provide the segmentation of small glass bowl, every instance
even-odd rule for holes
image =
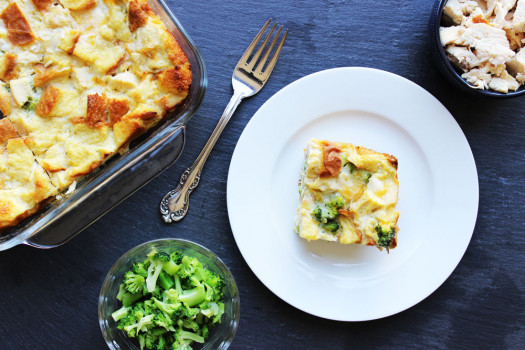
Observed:
[[[488,89],[488,90],[477,89],[460,76],[464,73],[460,69],[455,67],[449,59],[441,42],[439,31],[441,24],[443,10],[448,0],[436,0],[430,17],[429,26],[429,36],[431,48],[431,53],[438,68],[445,77],[456,87],[462,91],[474,96],[483,97],[487,97],[499,99],[503,99],[515,97],[525,94],[525,86],[521,86],[515,91],[511,91],[504,93]]]
[[[121,303],[116,297],[125,272],[129,270],[134,262],[143,262],[153,247],[160,251],[172,252],[176,250],[198,259],[210,271],[223,277],[225,282],[224,297],[224,313],[220,324],[211,327],[209,335],[204,344],[192,343],[193,349],[227,349],[231,343],[237,330],[240,316],[240,300],[237,286],[233,276],[225,264],[213,252],[198,244],[187,240],[166,238],[146,242],[133,248],[123,255],[113,266],[108,273],[102,285],[99,297],[98,306],[99,323],[105,340],[110,349],[139,349],[138,344],[135,339],[128,338],[125,333],[117,328],[116,323],[110,315],[121,307]]]

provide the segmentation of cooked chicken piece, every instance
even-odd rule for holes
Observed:
[[[487,67],[477,68],[473,69],[468,72],[462,74],[462,79],[463,78],[477,89],[487,89],[492,78],[491,74],[488,71]]]
[[[499,28],[494,27],[484,23],[478,23],[466,29],[461,38],[463,42],[463,45],[469,46],[474,49],[477,57],[480,61],[488,61],[494,65],[499,65],[503,64],[508,60],[512,58],[515,54],[510,48],[507,40],[505,31]]]
[[[499,92],[506,93],[509,91],[513,91],[518,89],[520,85],[516,80],[516,79],[509,74],[505,71],[498,77],[493,77],[489,83],[489,88]]]
[[[459,46],[453,46],[453,45],[446,48],[447,53],[450,60],[458,67],[466,71],[475,67],[479,64],[479,60],[477,58],[468,48]]]
[[[520,49],[524,46],[525,34],[525,33],[516,31],[514,28],[504,28],[506,34],[509,41],[510,49],[514,51],[518,51]]]
[[[508,14],[516,4],[516,0],[502,0],[496,4],[494,10],[495,15],[491,23],[496,26],[500,28],[511,28],[512,26],[511,22],[507,18]]]
[[[487,19],[488,18],[492,15],[496,4],[499,0],[487,0],[486,3],[486,8],[484,11],[484,15]],[[480,2],[482,3],[486,1],[481,0]],[[480,5],[482,5],[481,3]]]
[[[445,46],[451,44],[459,44],[459,39],[460,41],[461,36],[465,30],[465,28],[461,26],[453,26],[449,27],[441,27],[440,30],[440,37],[442,45]]]
[[[457,24],[461,24],[463,20],[463,11],[462,9],[463,5],[461,1],[459,0],[449,0],[446,4],[443,9],[443,16],[445,17],[453,23]]]
[[[518,73],[525,74],[525,50],[522,50],[517,53],[512,60],[508,61],[506,64],[508,70],[511,75],[516,76]]]
[[[515,12],[513,17],[512,24],[517,31],[524,31],[525,29],[525,0],[518,0]]]

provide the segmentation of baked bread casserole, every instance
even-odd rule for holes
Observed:
[[[94,170],[109,157],[126,148],[130,141],[155,125],[187,97],[192,79],[190,63],[176,40],[147,4],[147,0],[3,0],[0,6],[0,229],[16,225],[19,221],[38,210],[46,200],[74,187],[77,181]]]
[[[304,165],[299,186],[300,199],[296,217],[296,230],[300,237],[309,240],[322,240],[338,242],[342,244],[357,244],[389,249],[397,247],[397,238],[399,213],[396,209],[398,198],[397,159],[393,156],[350,144],[313,139],[306,145]]]

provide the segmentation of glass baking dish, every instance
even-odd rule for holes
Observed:
[[[183,104],[171,112],[156,126],[143,135],[131,142],[128,150],[109,159],[101,166],[78,182],[76,190],[67,196],[62,193],[62,199],[53,200],[36,213],[16,226],[0,233],[0,251],[20,244],[24,244],[39,248],[53,248],[66,242],[91,224],[175,162],[183,150],[185,138],[185,126],[201,104],[207,88],[207,77],[205,64],[200,53],[189,36],[163,0],[148,0],[150,7],[157,14],[177,40],[191,63],[193,77],[189,95]]]

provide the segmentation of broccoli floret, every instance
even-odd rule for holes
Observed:
[[[182,261],[183,255],[181,252],[177,251],[170,254],[170,260],[177,264],[178,265],[180,265]]]
[[[132,270],[133,272],[144,277],[147,277],[148,273],[147,274],[147,269],[144,265],[143,263],[135,263],[134,265],[133,263]]]
[[[163,292],[163,296],[162,301],[168,303],[174,303],[178,302],[178,298],[179,294],[176,290],[176,289],[171,288],[173,289],[166,290]]]
[[[220,310],[220,309],[219,305],[215,302],[210,302],[203,305],[201,305],[201,309],[200,311],[205,317],[210,318],[219,314]]]
[[[316,206],[316,207],[312,212],[312,216],[317,222],[321,222],[324,220],[323,217],[323,212],[320,206]]]
[[[129,271],[125,273],[124,278],[124,282],[126,290],[127,291],[132,294],[142,293],[142,292],[145,288],[145,278],[142,276],[133,272],[134,271]]]
[[[138,336],[140,348],[142,349],[146,348],[147,349],[155,349],[158,340],[158,336],[151,333],[140,333]]]
[[[180,253],[169,254],[152,250],[145,261],[133,265],[130,271],[126,272],[119,288],[118,298],[123,302],[123,306],[113,313],[118,328],[125,332],[128,337],[137,338],[141,349],[190,349],[193,342],[203,342],[209,333],[209,326],[220,322],[224,311],[223,297],[224,281],[221,277],[204,268],[198,259],[184,255]]]
[[[167,349],[167,346],[166,341],[163,335],[160,335],[158,339],[157,345],[156,349],[159,350],[163,350]]]
[[[133,294],[127,291],[123,282],[119,287],[119,291],[117,295],[117,299],[121,301],[124,306],[130,306],[142,297],[142,293]]]
[[[156,252],[154,249],[149,255],[148,253],[148,258],[151,263],[148,268],[148,275],[146,279],[147,292],[153,292],[159,275],[164,265],[169,259],[169,254],[162,252]]]
[[[136,337],[139,331],[143,332],[147,332],[148,328],[153,326],[153,320],[155,316],[154,314],[150,314],[152,315],[148,315],[141,317],[138,321],[124,325],[123,325],[122,329],[126,332],[129,337]],[[127,318],[123,320],[128,320]]]
[[[166,303],[161,301],[156,298],[152,298],[153,301],[158,309],[170,315],[177,309],[181,307],[181,303],[179,302],[171,304],[172,303]]]
[[[154,324],[158,326],[167,329],[165,330],[175,331],[175,328],[173,327],[174,323],[170,316],[162,312],[160,312],[155,315],[154,322]]]
[[[396,234],[396,230],[393,227],[389,229],[383,229],[379,224],[375,226],[375,229],[377,233],[379,238],[377,242],[378,246],[385,248],[389,248],[392,242],[392,241]]]
[[[341,195],[337,194],[324,206],[324,211],[319,205],[313,210],[312,215],[315,221],[317,221],[324,230],[328,232],[334,233],[338,230],[340,226],[336,219],[340,216],[339,209],[343,208],[346,204],[344,199]]]
[[[181,261],[181,264],[180,269],[178,272],[181,278],[188,278],[190,277],[194,274],[196,267],[202,266],[199,261],[195,258],[187,256],[184,256]]]
[[[341,195],[337,194],[337,195],[333,197],[329,203],[326,205],[337,209],[340,209],[344,207],[346,203],[345,202],[344,198]]]
[[[324,230],[332,233],[336,232],[339,228],[340,227],[337,221],[333,220],[321,225]]]

